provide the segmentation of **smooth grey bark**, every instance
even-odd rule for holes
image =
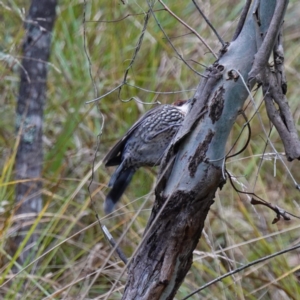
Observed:
[[[167,151],[162,163],[156,189],[156,200],[141,245],[129,264],[127,281],[124,294],[122,299],[173,299],[192,264],[193,252],[201,236],[205,219],[214,200],[216,190],[224,185],[224,179],[225,148],[228,136],[240,110],[248,96],[244,81],[252,89],[261,70],[267,67],[269,57],[279,32],[288,1],[263,0],[265,1],[255,1],[251,7],[242,29],[228,47],[222,50],[220,57],[206,72],[206,78],[201,80],[194,97],[193,106],[186,118],[183,125]],[[268,53],[267,59],[264,52],[259,54],[260,47],[264,47]],[[252,80],[248,82],[250,72]],[[267,35],[267,40],[264,45],[264,39]],[[280,25],[274,25],[278,20]]]
[[[57,0],[32,0],[28,15],[24,25],[26,33],[23,43],[23,54],[22,67],[20,70],[20,84],[16,112],[16,129],[20,137],[15,166],[16,172],[15,179],[20,182],[16,184],[16,213],[24,215],[20,219],[18,235],[15,240],[16,248],[20,245],[34,218],[32,214],[37,214],[41,211],[42,205],[41,189],[42,187],[42,178],[41,174],[43,159],[42,141],[43,125],[43,110],[45,99],[47,73],[51,42],[51,32],[55,21]],[[38,234],[33,234],[30,239],[27,245],[28,250],[22,252],[19,260],[23,263],[26,259],[32,247],[38,238]]]

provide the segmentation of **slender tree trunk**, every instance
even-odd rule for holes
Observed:
[[[197,245],[203,229],[205,219],[213,202],[216,190],[224,185],[225,177],[225,147],[228,136],[239,112],[248,96],[245,84],[251,89],[256,82],[261,71],[268,66],[268,59],[273,48],[281,26],[288,1],[263,0],[265,1],[255,1],[251,7],[245,22],[240,22],[242,28],[238,29],[234,39],[221,53],[217,62],[206,71],[206,78],[202,79],[195,94],[193,105],[176,137],[163,160],[156,188],[156,200],[141,245],[129,265],[128,278],[124,293],[123,299],[173,299],[191,266],[193,258],[193,251]]]
[[[17,214],[21,214],[20,219],[18,235],[15,240],[18,247],[32,224],[36,215],[41,211],[42,205],[42,198],[41,194],[42,182],[41,174],[43,159],[42,139],[43,129],[43,110],[45,99],[47,73],[51,42],[51,32],[55,21],[57,0],[32,0],[28,15],[24,25],[26,33],[23,43],[23,57],[20,75],[21,79],[18,99],[16,111],[16,125],[17,133],[20,134],[20,141],[17,153],[16,164],[16,179],[18,183],[16,186],[16,194]],[[20,258],[20,262],[24,262],[28,256],[31,248],[38,238],[38,234],[34,234],[30,237],[27,247],[28,250],[22,252]]]

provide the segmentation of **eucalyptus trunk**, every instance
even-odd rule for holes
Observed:
[[[18,230],[18,234],[15,241],[18,248],[27,232],[42,208],[42,197],[41,193],[42,185],[43,148],[42,144],[43,124],[43,112],[45,100],[47,75],[48,63],[50,52],[52,30],[56,15],[56,0],[32,0],[28,15],[24,23],[26,33],[23,43],[23,58],[20,70],[20,85],[16,111],[16,130],[20,138],[17,152],[16,163],[16,179],[18,182],[16,186],[16,212],[19,216]],[[33,233],[29,239],[27,246],[27,250],[22,252],[20,258],[20,262],[24,262],[38,238],[38,233]]]

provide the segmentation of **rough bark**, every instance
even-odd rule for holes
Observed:
[[[45,99],[47,72],[47,63],[50,55],[51,33],[54,24],[56,13],[57,0],[32,0],[27,19],[24,24],[26,30],[26,34],[23,43],[23,57],[20,78],[20,85],[16,111],[16,129],[20,137],[16,160],[16,180],[20,182],[16,186],[16,192],[17,214],[22,214],[18,235],[15,240],[17,248],[23,239],[30,226],[26,224],[32,224],[32,214],[33,213],[38,214],[42,207],[42,200],[41,193],[42,181],[41,174],[43,158],[42,142],[43,122],[43,110]],[[37,234],[33,234],[30,239],[27,245],[28,250],[23,251],[19,260],[23,263],[26,259],[33,244],[38,238]],[[31,213],[27,218],[25,215],[29,213]]]
[[[208,69],[195,94],[192,108],[165,156],[161,165],[161,169],[156,189],[156,200],[140,247],[130,263],[128,271],[128,279],[122,299],[173,299],[180,285],[184,279],[192,263],[193,253],[203,230],[204,222],[214,198],[216,190],[224,183],[224,173],[225,147],[228,136],[239,112],[248,96],[245,82],[251,90],[256,81],[262,62],[267,65],[268,57],[257,55],[261,46],[271,51],[280,30],[278,24],[282,24],[287,1],[264,0],[255,2],[250,9],[243,27],[226,49],[222,49],[220,57],[216,63]],[[252,69],[252,81],[248,83],[249,73]],[[266,44],[262,41],[267,35]],[[275,8],[277,8],[274,19]],[[259,24],[256,17],[259,17]]]

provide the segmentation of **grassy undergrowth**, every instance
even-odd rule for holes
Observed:
[[[96,221],[95,212],[116,238],[127,232],[120,244],[128,258],[138,246],[151,211],[156,169],[143,169],[137,173],[113,216],[104,216],[102,206],[107,190],[107,183],[113,170],[105,170],[100,160],[119,137],[155,102],[167,103],[191,97],[200,79],[179,60],[152,17],[149,22],[142,46],[128,77],[128,83],[152,91],[168,92],[186,90],[182,93],[164,95],[151,93],[131,86],[123,86],[120,102],[116,91],[100,101],[87,105],[86,102],[106,93],[120,84],[134,51],[144,23],[144,13],[147,9],[147,1],[128,1],[125,6],[119,1],[89,0],[85,6],[82,0],[59,1],[53,38],[48,80],[47,102],[45,106],[43,184],[44,209],[39,216],[41,236],[34,259],[39,260],[14,277],[12,271],[12,258],[16,252],[12,239],[18,231],[15,225],[14,202],[14,170],[15,150],[18,144],[14,123],[16,99],[19,81],[18,68],[22,59],[21,44],[24,33],[22,22],[28,10],[28,0],[1,0],[0,73],[0,153],[0,299],[105,299],[114,283],[118,280],[109,299],[120,299],[126,278],[126,272],[120,278],[124,265],[114,256],[109,256],[111,250]],[[195,289],[226,272],[257,259],[299,243],[300,221],[296,219],[271,225],[275,214],[264,207],[253,207],[246,195],[237,195],[228,181],[223,190],[218,192],[206,223],[205,231],[194,254],[194,263],[176,297],[182,299]],[[300,216],[300,197],[285,167],[271,155],[272,149],[266,143],[266,139],[256,117],[251,121],[252,139],[246,151],[228,161],[226,168],[236,177],[236,186],[241,190],[253,191],[266,200]],[[190,299],[300,299],[300,285],[296,275],[300,268],[299,252],[294,251],[252,267],[206,289]],[[298,96],[300,92],[299,25],[300,5],[298,1],[290,1],[284,24],[284,39],[289,103],[299,130],[300,109]],[[200,73],[205,71],[200,64],[209,65],[215,60],[199,40],[165,11],[157,11],[158,19],[175,46],[188,62]],[[224,40],[229,41],[235,28],[244,1],[213,1],[198,1]],[[167,5],[182,19],[197,31],[217,53],[221,46],[193,5],[192,1],[166,1]],[[228,150],[235,141],[245,121],[240,116],[228,141]],[[91,185],[92,205],[87,188],[92,178],[92,165],[97,145],[97,136],[101,133],[98,152],[96,156],[94,179]],[[296,180],[300,182],[299,162],[286,163]],[[279,152],[284,152],[276,130],[272,130],[270,137]],[[266,128],[270,128],[263,103],[259,111]],[[247,139],[246,131],[236,145],[235,150],[241,149]],[[251,102],[246,111],[249,118],[255,111]],[[258,105],[263,99],[258,92],[255,97]],[[141,101],[128,101],[132,96]],[[38,219],[30,219],[34,227]],[[83,25],[84,10],[87,22]],[[155,10],[163,8],[157,3]],[[87,46],[84,50],[84,36]]]

